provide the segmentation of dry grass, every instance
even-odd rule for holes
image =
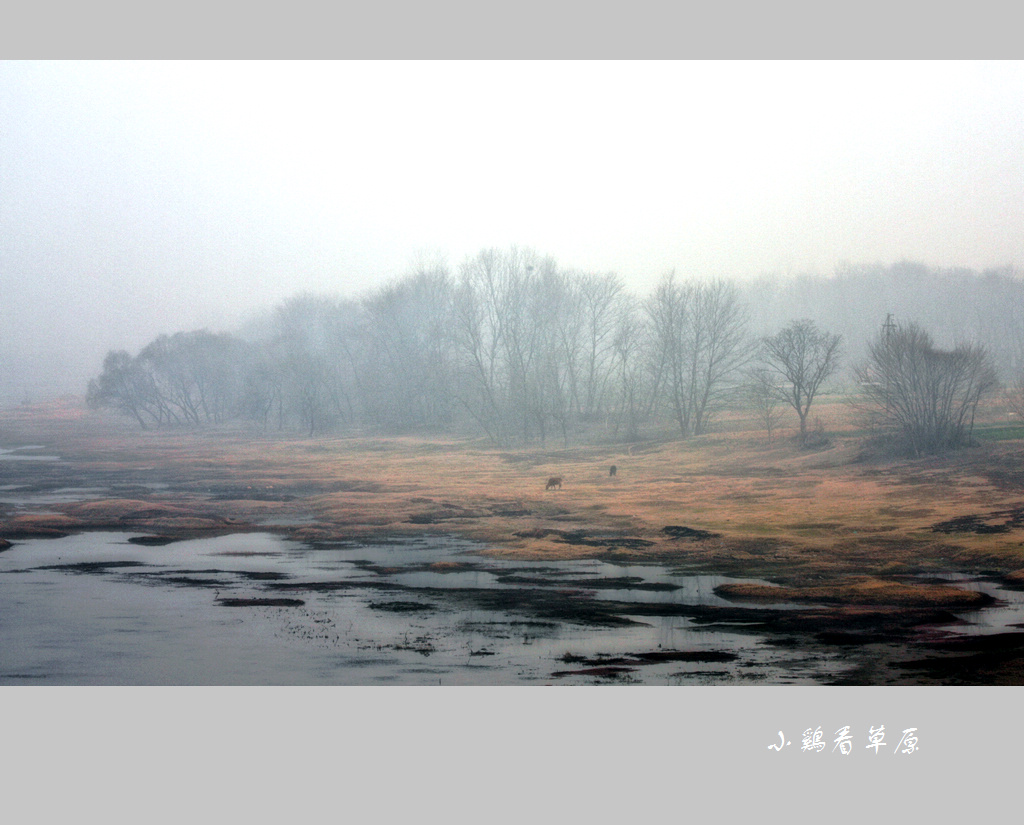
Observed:
[[[733,597],[839,602],[846,604],[963,604],[963,590],[908,582],[909,574],[979,570],[1024,577],[1024,528],[1013,525],[1003,532],[935,532],[934,525],[969,515],[998,520],[993,514],[1024,507],[1024,443],[994,442],[946,458],[909,461],[859,461],[862,442],[843,403],[821,404],[832,437],[827,448],[802,452],[786,431],[769,444],[761,431],[746,429],[738,416],[720,433],[687,440],[593,446],[564,450],[496,450],[479,441],[402,438],[296,438],[235,433],[141,432],[65,408],[8,411],[0,421],[0,444],[41,444],[65,457],[65,462],[7,462],[5,484],[105,487],[116,493],[100,500],[51,505],[49,514],[0,513],[0,538],[113,526],[178,535],[255,528],[266,519],[307,521],[281,530],[303,540],[326,541],[371,534],[457,533],[483,542],[492,554],[525,558],[611,557],[755,576],[786,586],[784,590],[735,589]],[[675,538],[664,531],[667,526],[685,526],[715,534],[700,540]],[[543,489],[552,474],[565,477],[562,490]]]

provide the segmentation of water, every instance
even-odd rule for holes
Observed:
[[[934,628],[937,632],[961,636],[982,636],[1021,630],[1024,625],[1024,591],[1008,589],[986,577],[960,573],[930,574],[921,578],[935,579],[989,595],[996,600],[994,604],[983,609],[964,611],[956,614],[960,622],[953,625],[939,625]]]
[[[658,566],[619,566],[601,562],[525,562],[494,560],[476,554],[473,543],[449,537],[366,545],[355,544],[309,547],[268,533],[238,534],[149,547],[129,543],[127,533],[85,533],[64,538],[25,541],[0,555],[0,684],[587,684],[610,678],[656,684],[764,682],[811,683],[840,662],[807,662],[805,654],[779,650],[737,630],[702,628],[683,616],[636,616],[636,623],[610,627],[589,621],[586,608],[575,619],[546,614],[544,594],[576,599],[585,607],[605,601],[707,605],[727,604],[712,592],[727,577],[676,575]],[[621,664],[623,657],[685,650],[696,660]],[[612,674],[572,673],[616,659]],[[496,607],[487,599],[503,591],[507,596]],[[599,588],[609,578],[616,586]]]
[[[26,454],[24,451],[29,451],[45,449],[44,447],[37,445],[30,445],[14,448],[0,448],[0,461],[60,461],[59,456],[51,455],[43,455],[35,453]]]
[[[0,485],[0,503],[25,508],[61,503],[69,503],[104,498],[108,493],[107,488],[91,487],[62,487],[46,493],[34,492],[23,492],[23,488],[18,485]]]

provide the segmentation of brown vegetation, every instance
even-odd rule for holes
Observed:
[[[13,411],[2,421],[5,443],[43,444],[63,462],[9,462],[5,468],[8,488],[43,491],[72,487],[96,489],[94,497],[48,505],[45,512],[0,511],[0,541],[92,529],[115,529],[165,538],[269,528],[305,541],[329,541],[375,534],[452,533],[481,541],[491,554],[527,558],[603,558],[663,563],[680,568],[768,579],[775,587],[733,586],[721,591],[729,598],[855,605],[966,606],[976,595],[920,577],[943,572],[984,572],[1017,582],[1024,574],[1024,476],[1020,469],[1024,446],[1018,441],[993,442],[945,457],[893,462],[860,459],[860,436],[834,425],[828,450],[800,450],[794,432],[767,443],[762,433],[736,422],[732,430],[684,440],[602,445],[555,451],[501,451],[471,440],[268,437],[245,433],[139,432],[70,409]],[[548,490],[568,466],[575,482],[556,498],[544,496],[536,479],[549,477]],[[845,420],[844,406],[819,400],[820,413],[833,422]],[[607,468],[613,463],[629,471],[610,478]]]

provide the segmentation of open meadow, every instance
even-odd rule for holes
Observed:
[[[210,604],[284,611],[311,607],[310,595],[370,588],[378,600],[366,604],[397,622],[410,621],[444,595],[444,613],[503,609],[540,628],[564,623],[613,629],[672,618],[693,627],[753,633],[761,646],[829,664],[806,671],[814,684],[1024,684],[1024,607],[1015,601],[1024,583],[1024,443],[1000,406],[992,404],[976,427],[977,445],[947,456],[899,459],[871,456],[848,408],[837,398],[822,398],[815,412],[830,425],[814,449],[801,449],[785,428],[771,439],[739,412],[711,434],[688,439],[596,444],[567,448],[497,449],[480,440],[357,437],[302,437],[223,430],[139,430],[71,404],[5,409],[0,418],[0,563],[61,536],[125,534],[139,556],[121,566],[146,564],[145,554],[197,539],[269,533],[309,552],[429,539],[464,541],[474,556],[423,557],[414,570],[435,579],[401,580],[384,557],[359,560],[364,579],[328,582],[268,571],[244,574],[260,591],[237,589],[221,575],[207,580]],[[741,672],[707,664],[737,660],[735,650],[681,648],[675,639],[639,650],[559,649],[557,661],[536,670],[535,679],[552,682],[645,681],[646,665],[659,664],[667,682],[743,683]],[[644,568],[679,576],[713,576],[713,599],[695,603],[653,598],[679,580],[646,581]],[[445,587],[437,581],[469,571],[494,573],[504,589]],[[425,659],[442,648],[436,627],[404,647]],[[64,554],[61,571],[110,574],[112,565],[93,557],[74,570],[75,559]],[[499,652],[486,638],[468,652],[484,657]],[[761,679],[787,682],[772,669]],[[244,668],[227,681],[246,681]],[[0,670],[0,682],[19,676]]]

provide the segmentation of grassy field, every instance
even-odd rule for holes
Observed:
[[[321,541],[373,534],[456,533],[484,542],[491,554],[527,558],[597,557],[666,562],[679,567],[765,578],[786,589],[772,589],[771,597],[850,605],[963,605],[978,595],[914,576],[947,572],[981,572],[1024,583],[1024,445],[994,409],[979,427],[980,445],[949,456],[909,460],[864,458],[864,439],[841,399],[823,399],[816,413],[826,425],[827,442],[812,450],[799,449],[792,430],[783,429],[771,440],[742,414],[723,421],[720,432],[686,440],[664,440],[558,449],[496,449],[479,440],[326,437],[313,439],[239,432],[139,431],[116,420],[97,417],[72,404],[7,409],[0,417],[0,447],[40,445],[63,461],[5,461],[0,467],[6,489],[41,492],[80,487],[91,493],[48,505],[45,512],[0,511],[0,537],[7,540],[87,529],[129,529],[170,537],[252,529],[267,523],[297,539]],[[755,586],[736,587],[731,597],[756,600],[767,595]],[[563,476],[562,488],[545,490],[548,477]]]

